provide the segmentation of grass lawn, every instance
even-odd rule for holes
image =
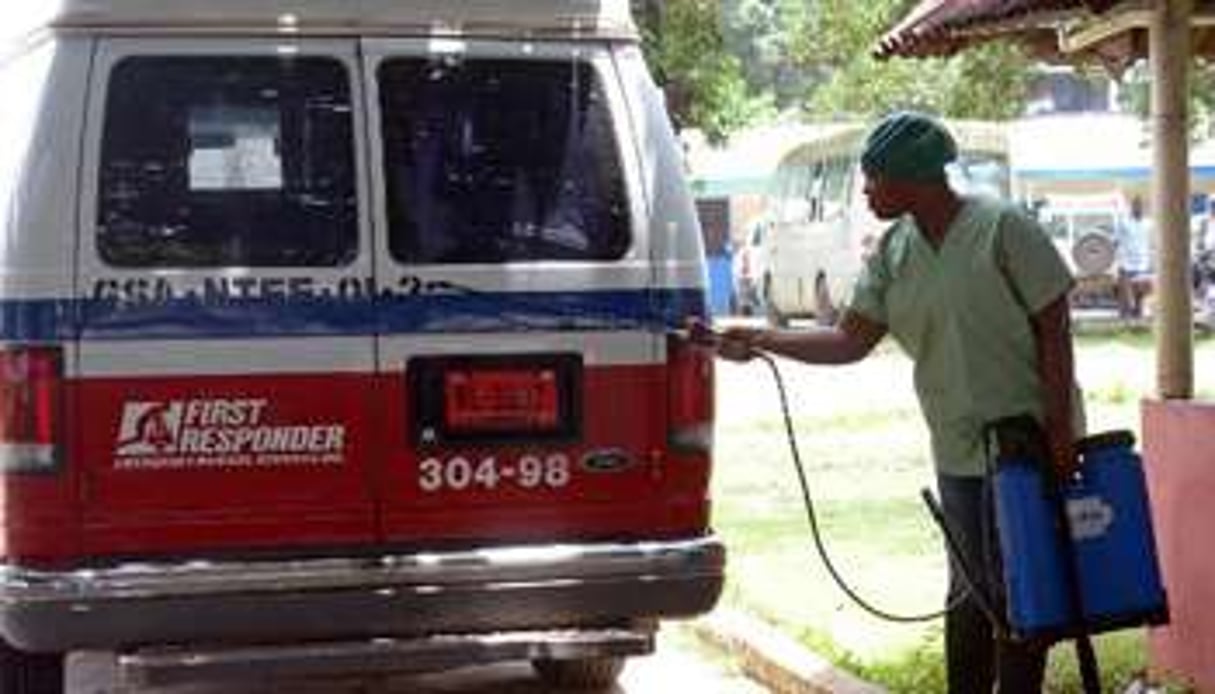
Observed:
[[[715,524],[731,551],[725,603],[758,615],[792,633],[816,651],[861,676],[897,692],[944,692],[940,619],[914,624],[883,622],[853,605],[823,569],[812,543],[771,376],[759,361],[745,365],[718,362],[718,408],[714,488]],[[937,531],[919,497],[919,489],[934,485],[926,435],[912,390],[910,363],[887,343],[861,364],[839,367],[816,367],[781,362],[802,456],[827,549],[844,578],[871,603],[884,610],[906,615],[939,611],[945,590],[945,558]],[[1079,338],[1077,345],[1077,370],[1085,394],[1090,432],[1124,428],[1139,434],[1139,399],[1152,393],[1156,367],[1150,338],[1139,334]],[[1146,665],[1143,630],[1135,629],[1100,636],[1096,642],[1107,691],[1117,691]],[[1081,691],[1070,643],[1052,649],[1049,692]],[[1196,381],[1199,398],[1215,399],[1215,373],[1202,372],[1202,365],[1215,363],[1215,339],[1196,342]]]

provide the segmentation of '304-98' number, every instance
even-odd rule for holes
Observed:
[[[421,461],[418,470],[418,482],[421,490],[428,493],[444,491],[460,491],[476,488],[493,490],[501,486],[512,486],[524,489],[560,488],[569,484],[571,477],[571,468],[568,456],[560,452],[545,456],[525,455],[514,461],[501,461],[493,456],[475,459],[458,456],[446,459],[432,457]]]

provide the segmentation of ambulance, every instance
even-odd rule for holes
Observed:
[[[675,137],[624,0],[206,0],[22,0],[6,12],[0,71],[0,576],[0,690],[10,694],[62,691],[65,655],[80,648],[113,652],[123,681],[152,684],[271,671],[294,676],[421,671],[496,660],[530,660],[541,677],[570,687],[610,684],[627,657],[650,652],[660,620],[695,616],[713,608],[722,586],[726,553],[710,526],[713,354],[681,337],[680,326],[706,313],[704,252]]]

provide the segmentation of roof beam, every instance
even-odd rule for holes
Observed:
[[[1113,8],[1097,18],[1081,22],[1075,28],[1064,28],[1060,30],[1059,44],[1061,53],[1076,53],[1088,50],[1106,41],[1135,30],[1147,30],[1150,25],[1153,12],[1148,2],[1127,2]],[[1190,24],[1195,27],[1206,27],[1215,26],[1215,8],[1209,7],[1195,8]]]

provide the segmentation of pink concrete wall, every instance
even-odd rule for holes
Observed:
[[[1143,402],[1144,462],[1160,561],[1171,614],[1170,625],[1152,629],[1149,638],[1152,669],[1190,680],[1200,692],[1215,692],[1215,404],[1189,401],[1148,401]]]

